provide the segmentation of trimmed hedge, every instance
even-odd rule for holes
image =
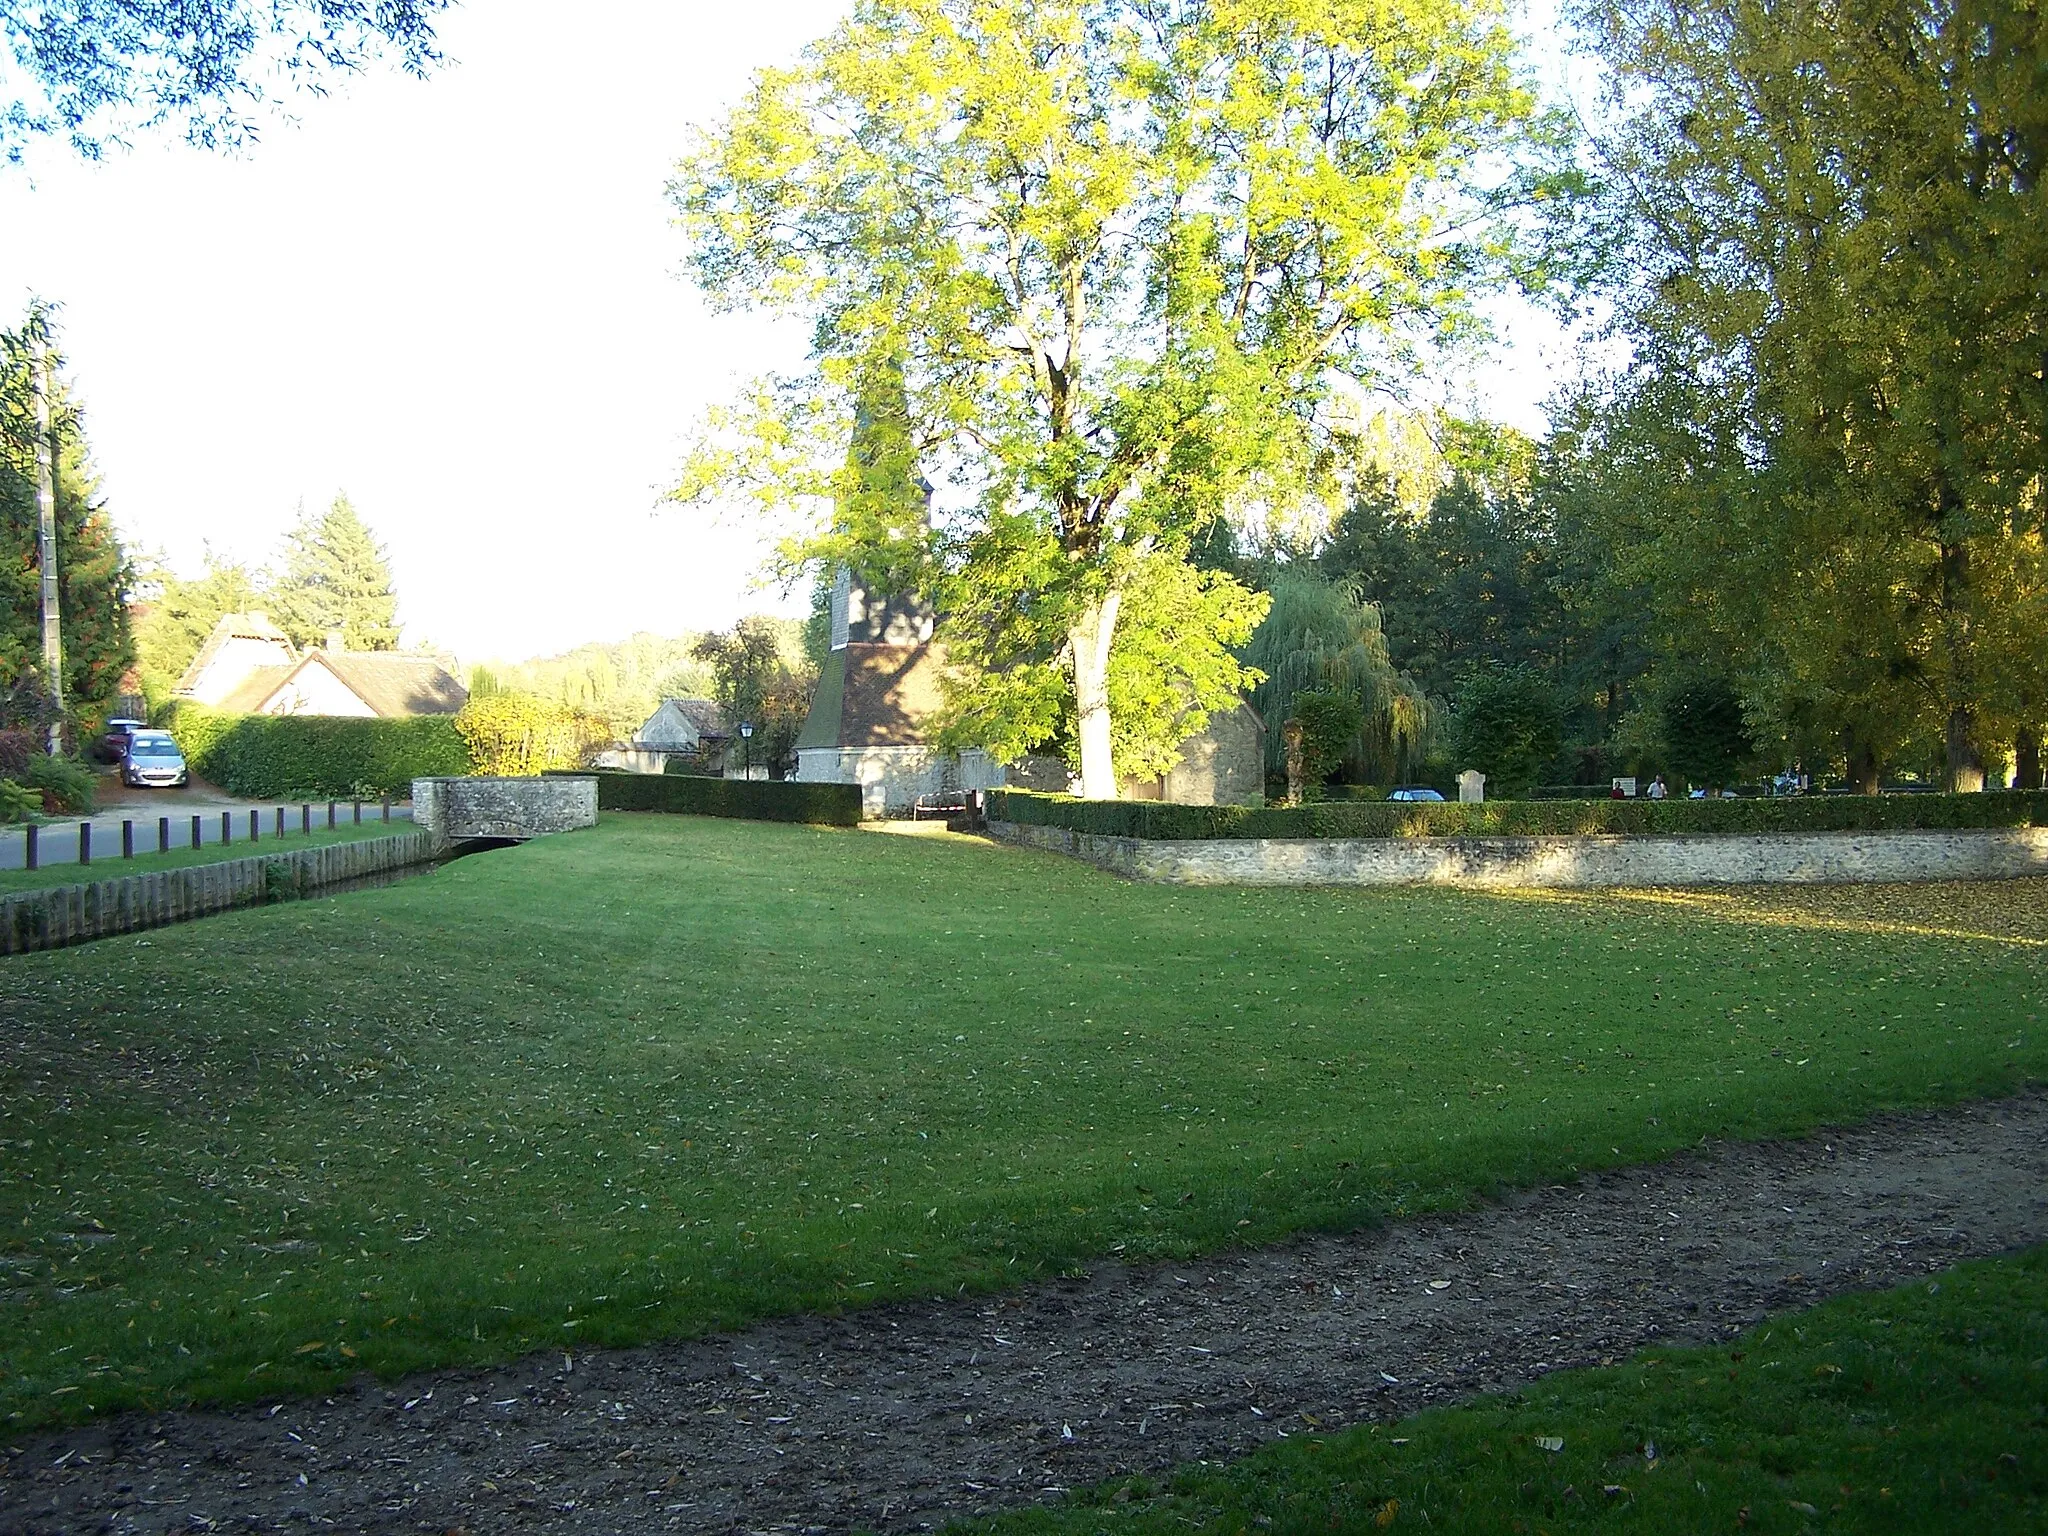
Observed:
[[[862,793],[860,785],[747,780],[596,770],[599,810],[645,811],[843,826],[858,825],[862,814]]]
[[[1967,795],[1849,796],[1701,800],[1493,801],[1480,804],[1366,802],[1324,803],[1292,809],[1186,805],[1141,801],[1094,801],[1014,790],[991,790],[986,801],[990,820],[1060,827],[1087,834],[1166,840],[1235,838],[1300,839],[1618,834],[1747,834],[2048,826],[2048,791],[2006,791]]]
[[[193,773],[232,794],[252,798],[406,798],[415,777],[468,775],[473,771],[470,753],[449,716],[421,716],[395,719],[290,715],[240,715],[223,713],[180,700],[162,712],[159,724],[174,735]]]

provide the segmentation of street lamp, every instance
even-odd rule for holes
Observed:
[[[749,722],[741,722],[738,729],[743,741],[743,770],[746,777],[751,779],[751,738],[754,732],[754,725]]]

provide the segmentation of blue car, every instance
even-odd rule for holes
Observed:
[[[124,783],[136,787],[176,787],[189,783],[189,774],[186,762],[174,739],[168,732],[144,729],[131,732],[122,762],[121,775]]]
[[[1416,802],[1444,802],[1445,796],[1435,789],[1429,787],[1408,786],[1392,789],[1388,796],[1389,801]]]

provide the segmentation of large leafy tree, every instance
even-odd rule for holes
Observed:
[[[397,601],[387,556],[346,495],[337,495],[325,513],[304,513],[285,537],[282,570],[271,595],[279,622],[301,646],[317,645],[338,631],[349,650],[396,650],[400,634],[396,618]]]
[[[77,152],[94,159],[125,133],[170,125],[192,142],[213,148],[240,145],[258,133],[257,112],[283,86],[319,91],[323,77],[390,55],[408,72],[423,73],[440,61],[432,22],[451,0],[0,0],[0,39],[14,67],[0,83],[0,159],[19,163],[30,139],[63,136]]]
[[[711,669],[713,694],[733,734],[727,749],[729,759],[740,758],[746,767],[765,766],[778,778],[794,765],[796,743],[809,709],[818,676],[803,652],[802,628],[793,622],[752,615],[742,619],[729,631],[707,633],[695,643],[692,654]],[[741,726],[749,726],[752,733],[742,736]]]
[[[1591,0],[1583,7],[1616,71],[1624,127],[1609,149],[1640,368],[1617,393],[1628,442],[1672,515],[1649,532],[1659,567],[1702,622],[1724,626],[1743,661],[1750,713],[1797,737],[1838,738],[1857,777],[1874,785],[1877,762],[1919,718],[1941,736],[1951,786],[1980,787],[1988,752],[2037,728],[2048,709],[2048,564],[2042,545],[2044,475],[2048,477],[2048,393],[2042,389],[2048,258],[2048,100],[2040,70],[2048,29],[2039,7],[2000,0],[1815,0],[1697,5],[1685,0]]]
[[[743,104],[691,149],[673,183],[698,282],[717,304],[787,310],[810,322],[814,369],[801,378],[763,381],[716,421],[678,489],[684,498],[755,493],[768,509],[808,511],[783,548],[791,567],[920,549],[927,583],[971,645],[954,658],[992,744],[1021,740],[1023,716],[1069,715],[1087,794],[1114,796],[1118,707],[1172,712],[1122,736],[1139,744],[1191,725],[1251,680],[1228,655],[1258,613],[1227,571],[1188,572],[1189,547],[1226,509],[1291,503],[1328,488],[1330,395],[1343,377],[1375,384],[1403,375],[1500,269],[1501,173],[1533,117],[1493,0],[868,0],[792,68],[761,73]],[[942,488],[931,528],[908,510],[848,520],[838,483],[855,399],[883,367],[900,371],[910,446]],[[1177,643],[1139,688],[1119,688],[1118,653],[1164,625]]]
[[[89,726],[104,718],[135,656],[128,601],[133,572],[102,498],[84,437],[81,412],[61,378],[61,358],[53,352],[52,432],[55,438],[54,477],[63,693],[66,712]],[[42,327],[48,341],[47,317],[38,311],[17,331],[0,333],[0,697],[41,699],[48,690],[43,674],[36,456],[37,427],[29,327]]]

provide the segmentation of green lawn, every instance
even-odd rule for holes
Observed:
[[[957,1528],[1000,1536],[1239,1536],[1252,1530],[1282,1536],[1385,1529],[1449,1533],[1736,1532],[2039,1533],[2048,1522],[2048,1249],[2014,1259],[1969,1264],[1928,1281],[1775,1319],[1724,1348],[1651,1350],[1616,1368],[1556,1373],[1528,1391],[1325,1437],[1306,1435],[1223,1468],[1188,1468],[1158,1491],[1141,1479],[1093,1489],[1069,1505]]]
[[[300,835],[295,816],[288,820],[289,832],[283,840],[272,837],[274,823],[266,819],[261,839],[253,843],[247,839],[247,812],[236,813],[235,841],[225,846],[210,842],[197,849],[176,846],[178,839],[189,838],[189,815],[172,817],[173,848],[167,853],[156,853],[156,818],[136,821],[137,857],[121,859],[118,828],[111,836],[95,828],[93,861],[88,867],[76,863],[76,822],[59,823],[43,829],[44,851],[58,850],[65,854],[64,862],[46,863],[37,871],[0,870],[0,895],[56,887],[302,849],[331,843],[411,831],[410,821],[340,826],[331,832],[317,822],[311,835]],[[207,818],[210,832],[218,832],[218,811]],[[5,833],[18,837],[18,829],[8,828]]]
[[[1787,1133],[1889,1107],[2009,1091],[2048,1075],[2039,1019],[2048,910],[2045,884],[1746,898],[1511,897],[1449,892],[1181,890],[1125,884],[1066,860],[967,842],[680,817],[608,817],[600,828],[463,861],[389,888],[247,912],[0,964],[0,1267],[0,1408],[20,1424],[107,1406],[321,1389],[347,1373],[494,1359],[561,1342],[621,1343],[733,1325],[767,1313],[1001,1284],[1104,1257],[1176,1254],[1460,1202],[1498,1186],[1660,1156],[1709,1136]]]

